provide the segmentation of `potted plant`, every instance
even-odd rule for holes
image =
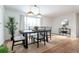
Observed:
[[[8,48],[6,46],[2,45],[0,47],[0,53],[8,53]]]
[[[9,33],[11,36],[11,40],[15,39],[14,38],[15,29],[16,31],[17,27],[16,28],[17,23],[15,21],[14,17],[9,17],[8,21],[5,27],[8,29]]]

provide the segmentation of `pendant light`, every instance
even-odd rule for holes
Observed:
[[[28,12],[27,13],[28,16],[32,16],[41,17],[42,15],[40,12],[40,8],[36,5],[34,5],[30,7],[30,11]],[[33,11],[33,9],[37,9],[38,11],[36,15],[35,12],[37,11]]]

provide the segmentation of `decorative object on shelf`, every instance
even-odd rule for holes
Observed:
[[[64,19],[61,23],[62,26],[65,27],[68,25],[69,25],[69,20],[68,19]]]
[[[71,29],[69,27],[68,29],[69,21],[68,19],[64,19],[61,23],[62,27],[60,28],[59,29],[59,34],[66,35],[71,35]]]
[[[27,13],[28,16],[34,16],[41,17],[43,15],[40,13],[40,9],[37,5],[33,5],[29,7],[31,8],[30,9]]]
[[[59,34],[62,35],[70,36],[71,34],[71,29],[69,28],[62,27],[64,28],[59,28]]]
[[[9,17],[9,19],[5,27],[8,29],[9,33],[11,36],[11,40],[15,39],[14,38],[15,29],[16,31],[17,27],[16,28],[17,23],[15,21],[14,17]]]

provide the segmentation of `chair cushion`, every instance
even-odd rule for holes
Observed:
[[[26,38],[21,35],[19,36],[14,37],[14,40],[18,41],[19,40],[24,40]]]

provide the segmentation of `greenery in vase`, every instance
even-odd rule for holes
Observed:
[[[8,53],[9,52],[7,47],[2,45],[0,47],[0,53]]]
[[[8,21],[5,27],[6,27],[11,35],[11,40],[15,39],[14,38],[15,29],[16,31],[17,27],[16,28],[17,23],[15,21],[14,17],[9,17]]]

